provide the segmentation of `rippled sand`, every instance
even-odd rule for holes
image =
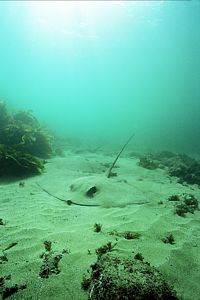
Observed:
[[[23,180],[24,185],[20,186],[19,181],[11,182],[3,181],[0,186],[0,217],[5,223],[0,226],[1,243],[0,248],[0,256],[6,256],[7,260],[0,262],[1,276],[12,275],[6,279],[6,286],[26,284],[26,288],[14,293],[11,299],[68,299],[83,300],[88,298],[86,293],[81,288],[81,282],[84,275],[91,264],[96,261],[95,249],[110,241],[116,243],[115,252],[128,257],[132,257],[138,252],[143,253],[144,259],[160,269],[168,282],[174,284],[175,289],[184,300],[198,300],[200,292],[199,280],[200,260],[200,211],[188,215],[184,218],[174,214],[174,203],[167,200],[170,195],[184,192],[193,194],[200,200],[200,190],[196,187],[179,185],[175,179],[169,178],[164,170],[147,170],[138,166],[136,159],[121,157],[115,170],[119,176],[107,179],[105,175],[106,168],[105,164],[113,161],[114,157],[86,152],[77,155],[69,151],[64,158],[52,158],[46,166],[46,172],[40,176]],[[52,256],[62,255],[58,265],[58,274],[50,274],[48,278],[41,277],[41,269],[44,262],[44,254],[46,250],[44,246],[45,241],[52,242],[51,250]],[[139,232],[141,235],[139,239],[127,240],[125,238],[108,234],[114,230],[119,232],[130,231]],[[70,205],[52,197],[41,189],[37,184],[38,183],[49,192],[65,200],[71,200],[76,203],[84,205],[99,205],[97,206],[88,206]],[[169,233],[172,233],[175,239],[175,244],[165,244],[161,239]],[[86,192],[94,186],[98,189],[92,198],[86,196]],[[93,228],[95,223],[102,223],[102,232],[96,233]]]

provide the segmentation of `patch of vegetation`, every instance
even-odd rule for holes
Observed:
[[[25,182],[24,181],[20,181],[19,183],[19,187],[23,187],[21,188],[25,187]]]
[[[94,225],[94,231],[97,232],[97,233],[102,231],[102,224],[96,223]]]
[[[59,274],[61,271],[59,267],[59,262],[62,258],[63,254],[68,254],[70,253],[69,250],[63,249],[62,253],[55,253],[52,249],[52,242],[50,241],[45,241],[44,244],[45,252],[40,256],[43,260],[43,262],[40,269],[39,276],[42,278],[49,278],[50,275],[55,274]]]
[[[117,243],[113,244],[109,241],[108,243],[96,249],[95,251],[98,257],[101,257],[102,255],[107,253],[113,251],[113,250]]]
[[[85,276],[87,275],[84,275],[81,283],[81,288],[86,291],[87,290],[88,290],[91,283],[91,279],[87,277]]]
[[[0,256],[0,264],[7,262],[8,262],[7,254],[3,253],[4,254]]]
[[[180,216],[185,217],[186,213],[192,213],[192,214],[197,210],[199,210],[199,205],[198,201],[195,197],[194,195],[190,194],[183,194],[183,195],[180,200],[180,204],[179,202],[175,207],[175,213],[179,215]]]
[[[179,154],[177,157],[177,159],[174,164],[174,165],[169,168],[169,172],[170,176],[174,176],[179,178],[179,183],[183,183],[185,182],[188,184],[195,184],[200,185],[200,162],[190,157],[185,154]]]
[[[135,239],[139,239],[141,235],[139,232],[130,231],[126,231],[122,232],[121,233],[116,230],[114,230],[108,233],[111,235],[114,235],[119,237],[123,237],[128,240]]]
[[[39,276],[42,278],[49,278],[50,275],[55,274],[59,274],[60,272],[60,270],[58,264],[62,257],[62,255],[61,254],[57,254],[53,255],[50,251],[50,253],[45,253],[43,256],[43,263],[40,269]]]
[[[161,199],[159,202],[158,200],[158,205],[163,205],[164,203]]]
[[[144,155],[140,157],[138,165],[142,167],[150,170],[154,170],[158,168],[158,163],[151,158],[150,156]]]
[[[180,201],[180,196],[175,194],[173,195],[172,195],[168,197],[168,201]]]
[[[197,160],[185,154],[175,154],[171,152],[167,151],[164,151],[153,154],[151,154],[151,159],[152,159],[156,162],[157,162],[160,168],[165,168],[167,167],[169,175],[173,176],[178,178],[178,182],[182,184],[184,183],[191,184],[195,184],[200,185],[200,161]]]
[[[134,299],[143,300],[147,299],[156,300],[178,300],[176,293],[170,285],[165,280],[163,276],[158,269],[157,269],[141,259],[131,259],[121,258],[112,254],[105,254],[99,257],[95,263],[91,265],[91,272],[90,277],[87,281],[87,290],[89,284],[89,295],[88,299],[93,300],[117,300],[115,299],[126,300]]]
[[[0,144],[0,176],[6,176],[4,175],[15,176],[21,176],[34,175],[41,174],[44,170],[44,164],[47,162],[44,160],[42,160],[30,154],[15,150],[14,148],[4,145]]]
[[[63,149],[61,148],[56,148],[54,151],[54,152],[57,156],[64,157],[65,157],[65,153]]]
[[[0,225],[3,225],[1,226],[5,225],[5,221],[1,218],[0,219]]]
[[[23,290],[27,288],[27,285],[25,284],[17,284],[10,286],[9,287],[8,283],[11,278],[11,275],[7,275],[9,276],[0,277],[0,297],[1,295],[2,299],[5,299],[13,295],[19,291],[19,290]]]
[[[37,119],[33,116],[31,112],[21,111],[10,116],[8,119],[10,122],[4,125],[1,131],[0,138],[0,143],[14,148],[14,149],[40,157],[45,158],[49,157],[52,153],[51,143],[52,137],[44,127],[41,127]]]
[[[12,114],[8,112],[5,102],[1,101],[0,104],[0,176],[7,175],[16,176],[31,175],[40,174],[44,169],[44,165],[45,161],[40,158],[49,158],[52,154],[52,141],[53,137],[49,133],[46,128],[42,127],[37,120],[30,111],[19,111]]]
[[[11,122],[11,117],[8,113],[7,109],[6,104],[4,101],[0,101],[0,131],[8,124]]]
[[[144,258],[142,254],[143,253],[139,253],[139,252],[135,254],[134,259],[142,261],[144,260]]]
[[[175,239],[172,233],[169,233],[161,239],[164,243],[173,245],[174,243],[175,245]]]
[[[45,241],[44,244],[45,250],[49,252],[51,251],[52,246],[52,242],[50,241]]]
[[[125,239],[130,240],[135,239],[139,239],[141,235],[139,232],[127,231],[126,231],[122,233],[122,235]]]

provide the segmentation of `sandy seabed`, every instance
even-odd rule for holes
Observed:
[[[114,252],[125,257],[133,257],[137,252],[142,253],[144,259],[161,271],[168,283],[172,284],[182,300],[200,300],[200,210],[193,214],[187,213],[186,217],[181,217],[174,213],[174,202],[168,201],[168,197],[174,194],[190,193],[200,200],[200,188],[193,186],[185,186],[177,183],[176,179],[168,176],[166,171],[161,169],[149,170],[139,167],[137,159],[122,156],[117,163],[118,167],[113,170],[119,175],[108,179],[105,174],[106,166],[113,161],[114,156],[87,152],[79,154],[67,151],[65,157],[57,157],[49,160],[46,166],[46,172],[42,175],[26,179],[19,185],[19,181],[11,182],[0,182],[0,217],[4,223],[0,228],[0,256],[5,258],[0,261],[0,277],[6,277],[6,285],[11,286],[17,284],[26,286],[12,295],[8,299],[54,299],[81,300],[88,299],[88,293],[82,290],[81,283],[84,275],[97,258],[95,250],[109,241],[116,244]],[[46,249],[44,243],[46,241],[51,242],[51,250],[52,256],[59,256],[58,268],[45,279],[44,273]],[[141,234],[140,238],[128,240],[121,236],[109,235],[113,231],[133,231]],[[98,206],[85,206],[69,205],[50,196],[39,187],[37,183],[51,193],[63,199],[69,199],[80,204],[100,205]],[[175,244],[164,243],[161,239],[170,233],[174,234]],[[93,198],[87,197],[86,193],[93,185],[98,189]],[[98,233],[94,231],[94,223],[102,224],[102,231]]]

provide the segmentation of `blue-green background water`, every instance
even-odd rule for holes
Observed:
[[[37,117],[63,136],[74,136],[93,143],[122,142],[134,131],[135,135],[134,146],[152,149],[166,149],[197,154],[200,148],[200,1],[76,1],[72,2],[68,1],[0,1],[0,97],[8,103],[11,108],[32,109]]]

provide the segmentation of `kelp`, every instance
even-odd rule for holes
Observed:
[[[9,176],[24,176],[41,174],[44,170],[44,168],[45,160],[38,159],[38,158],[30,154],[21,152],[22,151],[17,151],[14,149],[1,144],[0,147],[0,176],[8,175]]]
[[[36,118],[32,114],[30,111],[20,111],[7,118],[10,122],[5,123],[1,129],[0,136],[0,143],[14,148],[19,151],[25,152],[42,158],[46,158],[52,156],[52,143],[53,137],[49,133],[47,129],[41,126]]]
[[[7,111],[6,105],[4,101],[0,101],[0,133],[1,131],[5,125],[9,123],[10,121],[10,117]]]
[[[37,174],[41,173],[44,169],[44,159],[49,157],[53,154],[52,147],[53,136],[49,134],[48,130],[45,127],[41,126],[39,122],[36,118],[31,111],[23,111],[21,110],[14,113],[9,113],[6,107],[6,102],[0,101],[0,169],[0,175],[9,175]]]

